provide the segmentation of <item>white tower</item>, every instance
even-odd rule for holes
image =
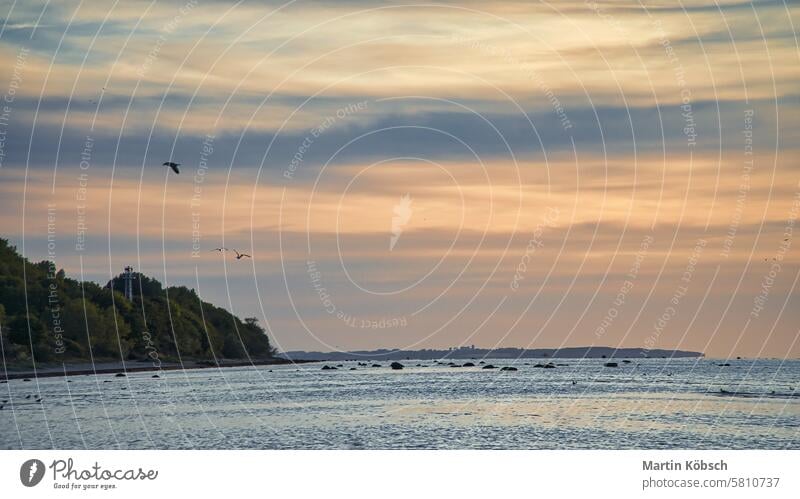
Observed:
[[[132,284],[135,277],[133,273],[133,268],[130,266],[125,266],[125,271],[122,278],[124,281],[124,295],[129,301],[133,301],[133,288]]]

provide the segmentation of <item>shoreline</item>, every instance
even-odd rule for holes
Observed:
[[[13,368],[7,368],[0,372],[0,381],[7,381],[19,379],[31,379],[40,378],[107,374],[168,371],[199,369],[221,368],[299,364],[320,362],[316,360],[290,360],[282,358],[273,358],[248,361],[234,360],[211,361],[199,360],[192,360],[181,362],[163,362],[159,365],[148,364],[143,366],[141,361],[115,362],[77,363],[66,363],[59,365],[45,364],[35,370],[29,369],[24,370]]]

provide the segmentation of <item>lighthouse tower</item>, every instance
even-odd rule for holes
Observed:
[[[133,273],[133,268],[130,266],[126,266],[124,270],[125,271],[122,277],[124,281],[124,295],[129,301],[133,301],[133,281],[135,277]]]

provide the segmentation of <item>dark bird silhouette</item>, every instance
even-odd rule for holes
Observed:
[[[25,397],[26,399],[30,399],[31,395],[30,394]]]
[[[252,258],[250,255],[242,253],[240,253],[236,250],[235,249],[233,250],[236,254],[236,259],[239,260],[244,257],[251,258]]]
[[[180,163],[169,162],[165,162],[161,165],[163,166],[167,166],[171,168],[176,174],[180,173],[179,167]]]
[[[219,248],[215,248],[211,250],[212,252],[215,251],[221,252],[229,250],[227,248],[221,247]]]

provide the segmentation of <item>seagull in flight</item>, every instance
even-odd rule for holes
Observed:
[[[179,167],[180,163],[169,162],[165,162],[161,165],[163,166],[167,166],[171,168],[176,174],[180,173]]]
[[[252,258],[250,255],[242,253],[240,253],[236,250],[235,249],[233,250],[236,254],[236,259],[239,260],[243,258],[243,257]]]

